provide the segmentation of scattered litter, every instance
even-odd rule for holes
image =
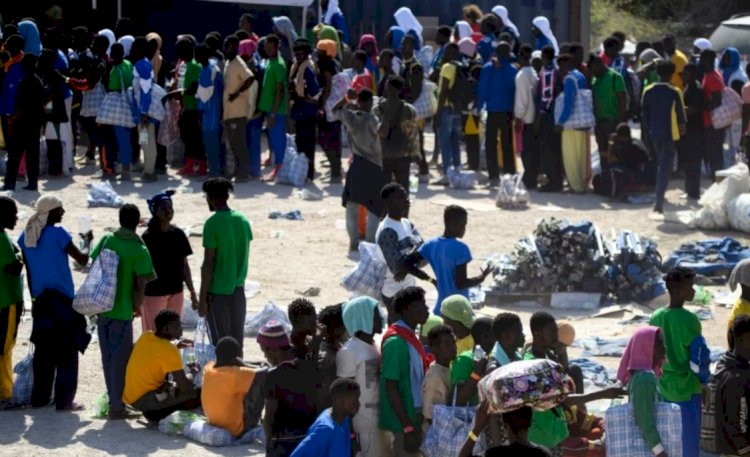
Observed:
[[[501,208],[508,209],[514,209],[527,208],[529,201],[529,194],[523,183],[521,174],[515,174],[513,175],[507,174],[502,176],[496,198],[496,205]]]
[[[282,324],[287,331],[291,331],[291,324],[285,311],[280,308],[272,302],[268,302],[261,311],[255,314],[248,315],[246,318],[244,328],[245,336],[252,337],[257,336],[258,333],[263,325],[272,320],[276,320]]]
[[[89,207],[106,207],[119,208],[124,205],[124,201],[116,192],[109,181],[105,181],[92,184],[87,199]]]
[[[270,232],[270,238],[274,239],[281,238],[284,236],[284,232],[283,231],[275,230]]]
[[[298,189],[293,193],[299,198],[306,201],[318,201],[323,199],[323,194],[316,192],[310,190],[306,188]]]
[[[260,294],[261,290],[260,283],[256,281],[247,281],[246,279],[244,286],[244,294],[247,299],[251,299]]]
[[[611,385],[613,381],[610,377],[607,369],[601,364],[586,358],[579,358],[570,360],[570,365],[578,366],[581,369],[584,379],[591,381],[593,385],[600,387],[606,387]]]
[[[584,349],[580,354],[584,357],[602,356],[615,357],[621,357],[623,354],[628,341],[628,338],[607,338],[595,337],[576,340],[572,346]]]
[[[346,230],[346,221],[341,219],[337,219],[334,224],[336,230],[342,230],[340,231]]]
[[[316,297],[320,295],[321,289],[318,287],[310,287],[304,290],[295,290],[295,293],[302,296],[307,297]]]
[[[283,219],[300,221],[304,221],[301,211],[297,210],[293,210],[285,213],[277,210],[269,213],[269,219]]]

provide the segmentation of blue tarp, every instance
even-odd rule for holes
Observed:
[[[746,258],[750,258],[750,248],[742,245],[733,238],[728,237],[721,239],[707,240],[684,244],[670,255],[664,264],[664,269],[668,270],[679,266],[688,268],[701,275],[712,277],[729,275],[737,263]]]

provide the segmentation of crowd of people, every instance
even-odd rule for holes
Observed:
[[[750,262],[739,263],[730,283],[743,289],[728,326],[729,346],[710,382],[700,321],[682,306],[693,298],[693,272],[679,267],[664,276],[671,301],[632,335],[616,376],[621,386],[585,393],[582,370],[567,357],[571,326],[540,310],[530,318],[531,342],[527,345],[521,318],[512,313],[476,318],[468,290],[483,283],[491,268],[469,278],[470,249],[463,241],[469,213],[457,204],[444,209],[444,235],[425,241],[409,218],[409,185],[414,163],[421,181],[430,180],[429,165],[441,160],[439,185],[464,168],[460,144],[465,144],[468,170],[481,169],[482,136],[490,188],[498,185],[501,174],[516,174],[520,154],[525,186],[542,191],[595,191],[611,195],[656,188],[655,212],[663,212],[666,188],[678,156],[689,198],[699,197],[702,164],[713,173],[733,163],[748,121],[747,114],[727,128],[716,126],[711,112],[721,106],[728,86],[750,104],[750,86],[733,47],[718,55],[706,39],[697,39],[690,59],[676,48],[674,36],[639,45],[634,59],[622,54],[626,36],[617,32],[586,58],[582,44],[557,42],[547,17],[533,19],[533,43],[525,43],[502,5],[484,15],[474,4],[464,7],[464,20],[437,29],[433,56],[428,53],[422,27],[408,8],[400,8],[379,52],[377,37],[364,35],[351,47],[346,19],[335,0],[324,1],[325,18],[301,39],[288,17],[274,17],[274,33],[260,38],[252,32],[252,16],[242,15],[239,30],[225,38],[211,31],[200,44],[191,34],[176,40],[177,63],[172,67],[160,54],[160,35],[134,36],[135,25],[126,19],[95,34],[77,26],[67,37],[57,27],[47,30],[42,41],[34,20],[24,19],[3,28],[0,112],[8,159],[4,190],[13,190],[23,161],[29,190],[37,190],[42,132],[51,176],[72,174],[78,126],[88,137],[86,157],[99,163],[103,178],[131,179],[137,169],[148,182],[167,171],[167,150],[179,137],[184,145],[183,175],[207,176],[202,188],[212,215],[204,224],[200,289],[196,290],[187,258],[194,254],[184,232],[172,224],[174,191],[161,192],[147,201],[151,219],[139,235],[140,210],[130,203],[119,209],[119,228],[96,241],[90,231],[76,241],[61,225],[65,213],[62,198],[41,194],[20,238],[11,240],[19,209],[11,197],[0,197],[0,395],[4,408],[20,407],[12,401],[12,353],[23,309],[23,269],[32,299],[33,389],[29,405],[67,411],[84,409],[76,400],[79,358],[91,341],[87,320],[72,308],[75,292],[69,258],[84,266],[111,251],[119,258],[112,310],[95,317],[110,420],[140,417],[154,424],[178,410],[202,409],[209,424],[239,439],[262,423],[268,456],[419,456],[425,434],[435,425],[434,405],[475,406],[474,424],[459,455],[472,456],[480,439],[488,455],[562,456],[588,442],[575,418],[587,402],[629,395],[640,436],[657,457],[667,456],[656,423],[656,398],[680,406],[682,456],[699,456],[702,408],[714,408],[716,425],[709,434],[723,455],[744,455],[750,445],[746,409],[750,363]],[[264,164],[272,167],[267,180],[278,174],[292,130],[298,150],[309,158],[308,180],[316,179],[314,153],[320,144],[330,165],[330,183],[343,181],[342,134],[352,151],[343,192],[351,250],[356,250],[361,238],[376,244],[388,268],[379,296],[361,296],[319,310],[307,299],[296,299],[287,307],[291,330],[275,319],[264,324],[255,339],[267,362],[250,364],[244,360],[245,283],[253,234],[248,218],[228,205],[234,186],[260,176]],[[575,392],[553,410],[537,411],[528,406],[494,415],[476,385],[493,371],[521,360],[554,360],[574,380]],[[198,368],[186,366],[180,351],[194,344],[181,336],[185,288],[215,347],[216,360]],[[592,183],[589,131],[594,130],[603,172]],[[436,153],[428,163],[424,149],[425,124],[431,121],[437,132]],[[439,297],[431,310],[417,279],[434,284]],[[643,142],[633,139],[627,121],[640,120]],[[261,134],[266,130],[271,157],[261,162]],[[143,334],[134,342],[133,319],[140,316]]]

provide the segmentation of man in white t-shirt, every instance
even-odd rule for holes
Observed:
[[[356,297],[342,306],[342,318],[347,331],[352,336],[336,354],[337,374],[338,378],[353,378],[360,387],[360,409],[353,419],[353,428],[359,439],[359,457],[380,457],[388,447],[387,435],[379,427],[378,419],[379,389],[379,369],[381,358],[379,347],[374,340],[374,335],[382,333],[384,319],[377,300],[370,297]]]
[[[388,310],[388,324],[398,320],[391,305],[392,298],[400,290],[416,284],[416,278],[408,273],[405,262],[406,258],[423,244],[423,239],[417,230],[407,218],[410,207],[409,196],[405,188],[397,183],[389,183],[382,188],[381,197],[387,209],[387,215],[379,225],[375,238],[385,261],[387,265],[386,278],[382,290],[382,299]]]

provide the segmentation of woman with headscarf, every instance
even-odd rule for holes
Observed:
[[[116,43],[117,41],[115,35],[113,31],[105,28],[106,29],[99,30],[98,35],[106,37],[109,42],[109,46],[107,49],[107,55],[109,56],[110,54],[112,45]]]
[[[334,42],[336,47],[336,55],[331,58],[337,59],[340,63],[343,53],[343,49],[339,35],[337,31],[332,26],[323,25],[320,29],[318,35],[318,41],[325,40],[330,40]]]
[[[379,413],[379,377],[378,372],[381,361],[379,346],[374,342],[374,336],[382,333],[385,320],[377,300],[366,296],[361,296],[344,303],[342,313],[344,324],[350,338],[336,354],[336,375],[341,378],[353,378],[360,386],[360,409],[353,419],[354,428],[358,433],[362,457],[380,457],[388,447],[388,442],[384,432],[379,429],[378,421]]]
[[[549,21],[550,20],[543,16],[536,16],[532,22],[532,33],[535,37],[534,48],[536,50],[541,50],[545,46],[549,45],[553,47],[555,51],[555,56],[559,55],[560,52],[557,40],[552,32],[551,26]]]
[[[663,333],[658,327],[646,326],[640,328],[635,331],[629,341],[622,358],[617,373],[617,378],[623,386],[627,386],[629,402],[632,406],[636,424],[645,442],[656,456],[666,456],[656,425],[655,403],[658,396],[657,388],[661,374],[662,366],[665,360],[665,350]],[[628,443],[618,443],[622,445],[631,445]]]
[[[120,37],[117,41],[117,43],[121,44],[123,47],[125,57],[129,59],[132,48],[135,38],[131,35],[127,35]]]
[[[391,26],[385,36],[385,41],[389,44],[393,54],[392,64],[391,67],[394,73],[400,74],[402,66],[401,51],[403,39],[406,35],[405,31],[401,28],[397,26]]]
[[[41,37],[36,23],[31,19],[24,19],[18,23],[18,33],[24,40],[24,45],[23,52],[34,55],[38,57],[41,55],[42,47]]]
[[[500,20],[500,26],[496,33],[498,37],[504,33],[510,34],[513,38],[512,47],[513,53],[517,55],[520,44],[520,33],[517,27],[509,18],[508,11],[506,7],[502,5],[497,5],[492,9],[492,13],[496,15]]]
[[[37,200],[34,213],[29,219],[18,243],[22,251],[30,286],[31,297],[34,301],[33,322],[30,340],[35,346],[33,366],[34,380],[31,401],[33,407],[47,406],[53,394],[56,409],[60,411],[79,410],[84,407],[74,402],[78,377],[78,352],[83,353],[92,338],[86,331],[86,319],[71,308],[75,292],[68,256],[82,266],[88,265],[88,253],[93,236],[91,232],[81,235],[84,241],[83,251],[79,250],[71,235],[59,225],[65,212],[62,201],[53,195],[45,194]]]
[[[329,39],[321,39],[317,44],[318,56],[317,67],[318,81],[321,91],[318,101],[319,116],[318,125],[319,129],[318,140],[331,166],[330,183],[338,183],[342,182],[341,165],[341,121],[328,122],[325,112],[325,107],[331,92],[334,76],[341,71],[341,67],[336,58],[337,44]]]
[[[350,41],[349,28],[347,21],[342,11],[339,6],[339,0],[321,0],[321,9],[324,10],[322,23],[332,27],[333,29],[342,31],[344,41],[348,43]]]
[[[378,64],[378,58],[379,52],[375,36],[370,34],[364,34],[360,39],[358,46],[358,50],[364,51],[368,57],[365,64],[365,68],[374,76],[374,84],[372,89],[374,93],[377,93],[377,89],[379,81],[380,75]]]
[[[284,59],[288,64],[292,62],[293,56],[292,49],[298,37],[291,20],[286,16],[278,16],[273,18],[273,32],[279,36],[281,44],[279,52]]]
[[[474,4],[469,4],[464,6],[462,12],[463,12],[464,20],[469,24],[471,28],[474,33],[480,33],[480,22],[483,16],[483,13],[479,6]]]
[[[748,81],[748,77],[741,65],[741,57],[739,51],[733,47],[728,47],[721,56],[719,65],[719,69],[722,75],[725,86],[730,87],[741,96],[743,86]],[[725,140],[728,147],[724,152],[724,159],[723,163],[725,167],[729,167],[735,163],[735,156],[739,150],[742,133],[742,120],[738,118],[725,132]]]
[[[172,224],[174,213],[172,197],[175,191],[170,190],[155,195],[147,201],[149,210],[152,216],[142,237],[151,257],[157,278],[146,285],[145,294],[141,310],[142,331],[155,331],[155,318],[162,309],[170,309],[182,315],[184,301],[183,284],[187,286],[189,292],[192,305],[197,306],[198,301],[191,274],[188,258],[193,252],[187,237],[182,229]]]
[[[297,150],[308,157],[308,167],[307,180],[312,181],[315,176],[315,165],[314,160],[316,144],[316,136],[317,102],[315,98],[321,92],[315,69],[315,65],[311,58],[312,48],[309,42],[304,39],[299,39],[295,43],[293,48],[295,59],[289,74],[289,84],[291,107],[290,115],[295,124],[295,137]]]

